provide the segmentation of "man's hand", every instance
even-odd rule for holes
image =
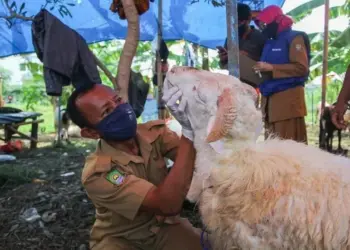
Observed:
[[[273,65],[268,63],[262,62],[257,62],[257,64],[253,66],[253,70],[256,71],[265,72],[269,72],[273,71]]]
[[[185,115],[185,110],[187,103],[187,102],[184,98],[180,98],[182,97],[182,92],[176,87],[171,87],[173,88],[169,88],[167,93],[163,95],[163,100],[168,108],[170,112],[181,125],[182,127],[182,135],[189,139],[189,140],[193,141],[194,136],[190,122],[186,114]],[[179,103],[176,102],[179,101]]]
[[[338,102],[332,110],[332,121],[335,126],[339,129],[345,129],[346,127],[346,125],[344,119],[344,115],[347,109],[347,105],[342,102]]]

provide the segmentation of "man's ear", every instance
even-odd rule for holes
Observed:
[[[100,137],[99,133],[95,130],[90,128],[86,128],[86,127],[81,129],[81,136],[85,138],[92,139],[99,139]]]

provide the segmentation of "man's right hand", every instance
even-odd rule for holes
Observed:
[[[344,119],[344,115],[347,109],[347,104],[345,104],[342,102],[337,102],[337,103],[333,109],[332,110],[332,121],[335,126],[339,129],[345,129],[346,127],[346,125]]]

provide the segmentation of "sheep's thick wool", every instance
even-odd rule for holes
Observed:
[[[289,140],[282,140],[272,137],[262,142],[256,142],[256,130],[261,126],[262,114],[255,106],[256,93],[253,88],[240,82],[237,78],[186,67],[174,67],[168,74],[165,81],[165,86],[176,86],[181,89],[188,105],[186,110],[195,134],[194,142],[197,153],[194,176],[187,197],[191,201],[199,202],[199,208],[203,222],[210,233],[215,249],[350,249],[350,159],[319,150],[318,148]]]

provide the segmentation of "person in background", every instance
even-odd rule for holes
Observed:
[[[169,65],[167,59],[161,59],[161,72],[163,77],[162,81],[164,82],[164,80],[169,69]],[[153,76],[152,81],[154,85],[154,86],[158,86],[158,82],[157,67],[157,60],[155,63],[155,74]]]
[[[253,70],[270,74],[272,80],[266,80],[259,85],[259,89],[262,96],[262,110],[265,122],[265,138],[270,134],[276,135],[284,139],[290,139],[307,144],[307,133],[305,121],[305,117],[307,113],[305,101],[304,86],[309,76],[310,44],[308,37],[304,32],[296,31],[292,30],[293,19],[283,14],[282,10],[277,6],[272,5],[262,10],[256,19],[256,23],[268,39],[265,44],[261,58],[253,68]]]
[[[183,105],[176,103],[182,94],[176,89],[169,90],[169,95],[163,98],[172,115],[178,120],[182,127],[182,137],[180,138],[165,125],[164,121],[159,120],[137,125],[136,117],[131,106],[117,95],[113,89],[100,84],[96,84],[73,92],[68,101],[67,110],[73,122],[81,128],[81,135],[86,138],[98,140],[96,151],[87,157],[82,174],[82,183],[89,197],[92,201],[96,209],[96,218],[90,236],[90,249],[99,250],[139,249],[144,250],[201,250],[200,230],[193,227],[188,220],[178,217],[190,185],[194,169],[195,151],[193,144],[193,133],[189,120],[182,110]],[[174,161],[172,169],[168,174],[164,158],[168,158]]]
[[[161,72],[163,76],[163,83],[165,78],[167,71],[168,73],[169,65],[167,60],[169,55],[169,51],[167,46],[164,40],[162,38],[160,45],[159,54],[161,65]],[[157,74],[158,70],[157,59],[156,59],[154,71],[154,75],[152,79],[154,86],[158,86],[158,78]]]
[[[345,129],[347,125],[345,123],[344,119],[344,115],[348,107],[350,99],[350,65],[349,65],[345,76],[342,88],[337,99],[336,105],[332,111],[332,121],[335,126],[339,129]]]
[[[265,41],[264,37],[258,29],[252,28],[250,24],[252,20],[252,15],[250,7],[246,4],[239,3],[237,4],[238,20],[238,26],[239,46],[240,54],[241,52],[257,62],[260,59],[264,45]],[[220,67],[223,69],[227,69],[228,60],[227,45],[227,39],[226,39],[224,47],[218,47],[219,51]]]

